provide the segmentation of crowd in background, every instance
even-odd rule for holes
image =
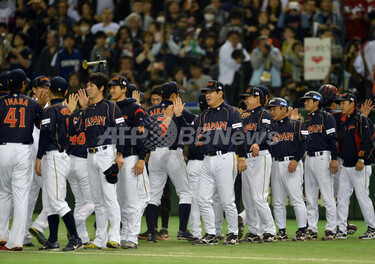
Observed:
[[[70,92],[74,92],[83,87],[87,76],[91,72],[99,70],[111,77],[116,74],[122,75],[144,92],[144,101],[148,101],[151,88],[168,80],[175,80],[186,92],[183,96],[184,101],[197,101],[200,89],[211,79],[218,80],[226,86],[227,101],[237,105],[242,89],[250,85],[266,84],[274,94],[284,98],[295,107],[300,106],[297,98],[308,90],[317,90],[323,82],[328,82],[343,90],[354,92],[361,99],[373,97],[375,72],[375,0],[309,0],[305,1],[291,0],[245,0],[241,1],[227,0],[135,0],[131,1],[111,0],[106,1],[84,0],[55,1],[51,0],[0,0],[0,26],[1,42],[0,71],[22,68],[30,79],[40,75],[52,76],[60,75],[69,82]],[[331,67],[329,73],[319,81],[304,81],[304,41],[306,37],[331,38]],[[83,60],[92,61],[104,58],[108,63],[84,70],[81,65]]]

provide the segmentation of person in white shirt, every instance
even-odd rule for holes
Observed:
[[[105,8],[102,12],[102,16],[103,22],[95,24],[92,26],[91,31],[94,35],[99,31],[103,31],[105,32],[107,36],[114,36],[117,32],[120,26],[118,23],[112,22],[113,18],[113,13],[111,9],[107,8]]]

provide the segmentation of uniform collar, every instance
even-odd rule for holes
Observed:
[[[309,116],[314,116],[322,112],[320,111],[322,110],[318,109],[317,110],[311,113],[308,113]]]
[[[163,107],[168,107],[168,106],[173,104],[173,102],[169,100],[162,100],[160,104],[159,105]]]
[[[117,104],[117,105],[121,107],[128,105],[134,102],[135,102],[137,101],[133,98],[127,98],[123,100],[115,103]]]
[[[279,124],[281,124],[289,122],[289,120],[290,120],[288,116],[286,116],[286,117],[282,119],[277,122]]]
[[[104,97],[102,100],[97,103],[93,104],[90,105],[94,107],[95,107],[100,104],[104,101]]]
[[[210,109],[218,111],[223,108],[223,107],[225,103],[223,102],[222,104],[215,108],[210,108]]]
[[[51,100],[50,101],[50,105],[51,105],[63,102],[64,99],[60,98],[56,98]]]
[[[263,106],[259,106],[249,111],[252,115],[253,114],[262,110],[263,110]]]

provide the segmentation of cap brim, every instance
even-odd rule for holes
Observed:
[[[241,94],[240,97],[241,99],[245,99],[247,97],[252,96],[248,94]]]
[[[26,82],[30,83],[31,82],[29,78],[26,78]]]
[[[181,93],[185,93],[185,91],[181,89],[179,89],[178,92]]]
[[[111,81],[107,84],[112,85],[121,85],[115,82]]]
[[[213,90],[213,89],[206,87],[202,88],[201,89],[201,93],[205,93],[206,91]]]
[[[314,99],[311,97],[304,97],[306,96],[300,98],[301,101],[305,101],[307,99]]]
[[[347,98],[340,97],[336,98],[336,101],[349,101],[349,99]]]

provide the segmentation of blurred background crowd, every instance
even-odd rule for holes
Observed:
[[[94,0],[0,0],[0,26],[1,42],[0,71],[22,68],[31,80],[38,75],[54,76],[59,75],[68,80],[71,93],[83,87],[88,73],[98,70],[97,66],[84,70],[81,65],[83,60],[93,61],[99,58],[107,60],[107,64],[101,70],[110,77],[116,74],[123,75],[144,93],[143,100],[147,105],[151,88],[168,80],[175,80],[186,93],[182,96],[185,101],[196,102],[200,89],[211,79],[220,80],[226,87],[227,100],[234,105],[238,104],[240,94],[249,85],[266,84],[271,90],[272,94],[284,97],[295,107],[300,106],[297,99],[308,90],[317,90],[321,84],[329,82],[343,91],[355,92],[360,99],[373,98],[375,73],[375,0],[309,0],[305,1],[291,0]],[[306,37],[330,38],[331,42],[331,66],[329,72],[318,81],[304,81],[304,41]]]

